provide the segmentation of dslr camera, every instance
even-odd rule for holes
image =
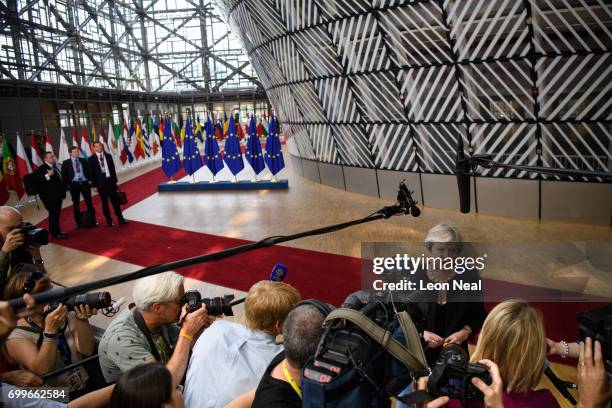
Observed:
[[[442,396],[447,396],[452,399],[469,400],[478,400],[482,401],[484,397],[481,391],[472,384],[471,380],[475,377],[479,378],[487,384],[491,384],[492,380],[488,368],[483,365],[478,363],[474,364],[470,363],[467,353],[461,346],[450,344],[445,346],[432,370],[428,384],[428,391],[435,398]]]
[[[603,356],[606,361],[612,361],[612,305],[608,305],[600,308],[589,310],[579,313],[577,319],[578,318],[580,338],[584,340],[586,337],[590,337],[593,341],[599,341],[602,347],[602,352]]]
[[[37,244],[41,246],[49,244],[49,233],[46,229],[38,227],[28,222],[22,222],[18,227],[23,235],[24,237],[24,241],[23,246],[27,248],[30,244]]]
[[[234,299],[234,295],[225,295],[224,297],[202,298],[200,293],[196,290],[191,290],[186,292],[181,302],[186,305],[187,313],[191,313],[201,308],[202,304],[206,305],[207,314],[211,316],[218,316],[222,315],[229,316],[234,316],[232,309],[231,303]]]
[[[91,292],[93,293],[88,293],[71,296],[61,301],[51,303],[45,312],[45,316],[58,308],[60,303],[66,306],[71,311],[75,306],[86,305],[93,309],[105,309],[111,306],[111,296],[109,292]]]

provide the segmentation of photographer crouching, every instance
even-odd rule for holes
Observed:
[[[1,239],[0,260],[0,284],[4,285],[9,277],[13,274],[13,268],[19,263],[36,265],[41,272],[44,272],[43,262],[40,250],[40,246],[48,244],[48,232],[41,228],[37,228],[31,224],[23,222],[23,218],[19,210],[9,206],[0,206],[0,235]]]
[[[185,374],[191,348],[200,332],[214,321],[215,317],[208,315],[204,304],[194,312],[186,314],[184,303],[184,278],[174,272],[168,272],[140,279],[134,287],[132,295],[135,303],[118,315],[111,323],[104,334],[99,345],[99,361],[105,380],[110,383],[116,381],[122,373],[141,365],[156,362],[165,364],[177,383],[181,383]],[[176,324],[182,316],[182,327]]]

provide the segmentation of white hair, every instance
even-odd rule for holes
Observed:
[[[153,303],[171,302],[176,299],[184,282],[184,277],[174,272],[166,272],[139,279],[133,289],[132,294],[135,304],[139,309],[147,311]]]
[[[456,227],[450,224],[446,224],[442,223],[436,225],[429,230],[425,240],[427,246],[431,251],[431,245],[434,243],[448,243],[446,242],[462,243],[462,238],[459,232]]]

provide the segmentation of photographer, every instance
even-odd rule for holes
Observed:
[[[31,243],[24,247],[25,237],[21,228],[23,221],[20,211],[10,206],[0,206],[0,234],[2,242],[0,252],[0,284],[4,285],[6,281],[12,274],[12,270],[18,263],[35,264],[40,271],[44,272],[43,261],[41,255],[39,244]]]
[[[107,382],[116,381],[122,373],[140,365],[156,362],[164,363],[173,375],[177,383],[181,383],[187,366],[190,351],[195,339],[202,329],[210,325],[215,318],[207,315],[205,306],[195,312],[187,314],[184,318],[181,329],[177,326],[183,308],[184,278],[174,272],[166,272],[137,280],[132,293],[135,304],[118,314],[108,327],[99,344],[100,366]]]
[[[17,326],[8,337],[5,346],[7,355],[12,361],[35,374],[40,375],[53,371],[80,360],[81,356],[92,356],[95,351],[95,343],[93,333],[88,318],[97,313],[95,309],[91,310],[88,306],[75,307],[74,312],[69,312],[66,306],[60,305],[54,310],[50,311],[42,306],[36,307],[33,314],[26,318],[19,320]],[[29,265],[22,264],[15,267],[19,270],[9,280],[5,288],[5,295],[7,299],[19,298],[25,294],[35,294],[51,289],[52,285],[46,276]],[[52,377],[46,381],[46,385],[68,387],[72,394],[85,388],[89,376],[83,367],[78,367],[65,373]]]
[[[471,357],[471,362],[477,362],[481,360],[491,360],[498,366],[500,375],[504,382],[503,405],[507,408],[523,407],[558,408],[559,404],[549,390],[545,389],[534,391],[533,389],[539,382],[544,372],[546,355],[546,340],[541,313],[522,300],[509,300],[501,303],[493,308],[484,322],[475,351]],[[465,407],[482,407],[484,403],[475,401],[463,402],[456,400],[451,400],[449,404],[450,408]]]
[[[484,406],[487,408],[504,408],[503,399],[503,382],[499,372],[499,368],[494,362],[485,359],[478,362],[488,367],[490,373],[492,382],[489,386],[480,379],[475,377],[471,379],[472,384],[478,388],[484,394]],[[448,396],[443,396],[422,404],[418,404],[416,408],[436,408],[445,407],[449,401]],[[425,391],[427,388],[428,377],[421,377],[417,383],[417,389]]]
[[[255,388],[269,363],[282,349],[282,345],[276,344],[275,338],[282,333],[282,325],[287,315],[300,299],[299,292],[291,286],[282,282],[260,281],[250,288],[245,301],[245,325],[226,321],[217,321],[197,339],[191,357],[185,385],[185,397],[186,405],[192,407],[223,407],[238,395]]]

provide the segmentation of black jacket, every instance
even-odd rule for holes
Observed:
[[[105,182],[106,176],[102,172],[98,158],[97,154],[95,154],[86,159],[88,160],[90,180],[93,184],[99,187]],[[107,153],[104,153],[110,175],[111,183],[112,181],[115,185],[118,181],[113,160],[111,155]]]
[[[74,170],[72,161],[72,157],[63,162],[61,168],[64,184],[67,188],[73,180],[74,176]],[[87,161],[83,158],[78,158],[81,165],[82,171],[85,177],[89,181],[91,181],[89,175],[89,167]]]
[[[44,163],[35,171],[38,176],[40,185],[39,190],[39,195],[43,201],[46,200],[57,199],[61,198],[62,199],[66,197],[66,192],[63,179],[63,174],[60,176],[56,170],[47,180],[47,171],[53,168],[46,163]]]

